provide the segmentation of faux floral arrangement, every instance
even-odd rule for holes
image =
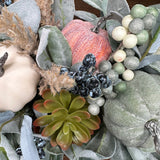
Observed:
[[[116,160],[156,160],[160,159],[160,128],[159,124],[160,118],[160,55],[160,45],[159,41],[160,35],[160,4],[147,7],[140,4],[136,4],[130,9],[126,0],[82,0],[100,11],[100,17],[85,11],[76,11],[75,8],[74,0],[6,0],[1,2],[0,27],[0,86],[1,90],[0,97],[0,130],[1,134],[0,143],[0,159],[5,160],[31,160],[29,159],[39,160],[64,159],[65,156],[72,160],[82,159],[91,160],[101,160],[105,159]]]

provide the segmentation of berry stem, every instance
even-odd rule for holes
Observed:
[[[160,32],[160,27],[159,27],[156,32],[148,47],[143,55],[140,60],[141,62],[145,57],[146,56],[147,56],[151,47],[156,40]]]

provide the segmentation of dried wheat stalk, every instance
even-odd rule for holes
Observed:
[[[41,26],[48,25],[56,25],[54,19],[54,13],[53,15],[52,9],[51,7],[54,2],[52,1],[54,0],[36,0],[37,4],[39,7],[41,11]]]
[[[68,73],[62,74],[60,74],[60,71],[61,67],[56,65],[57,64],[53,64],[50,70],[42,70],[36,66],[34,67],[37,72],[40,73],[40,74],[42,78],[40,82],[39,92],[40,96],[44,90],[50,88],[51,91],[54,96],[56,93],[61,91],[61,89],[69,89],[73,87],[75,83],[74,79],[70,78],[67,74]]]
[[[33,53],[37,46],[37,35],[32,31],[30,27],[26,29],[21,19],[15,14],[8,11],[6,7],[5,6],[2,10],[2,14],[0,16],[0,32],[2,33],[6,33],[9,38],[10,36],[10,40],[8,40],[1,42],[1,45],[11,46],[12,45],[16,46],[20,51],[20,53],[26,54],[30,54]]]

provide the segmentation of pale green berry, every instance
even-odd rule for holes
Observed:
[[[122,76],[125,81],[131,81],[134,77],[134,72],[131,70],[127,69],[127,70],[123,72]]]
[[[155,25],[156,23],[156,19],[153,15],[149,14],[147,14],[143,19],[144,24],[144,28],[147,30],[148,30],[152,29]]]
[[[125,61],[124,60],[126,57],[126,53],[122,50],[118,50],[114,53],[113,57],[114,61],[119,62]]]
[[[146,15],[147,11],[147,9],[144,5],[140,4],[138,4],[134,5],[131,9],[131,12],[130,12],[132,16],[132,17],[137,18],[142,18]]]
[[[136,18],[132,20],[129,25],[129,31],[132,33],[137,34],[141,32],[144,28],[144,24],[143,20],[139,18]]]
[[[137,44],[140,45],[141,45],[147,42],[149,38],[149,34],[147,30],[143,30],[138,34],[137,35],[137,40],[138,40]]]
[[[113,65],[113,69],[119,74],[122,74],[125,70],[125,68],[123,64],[119,62],[118,62]]]
[[[96,102],[96,104],[100,107],[104,105],[105,101],[106,100],[102,97],[100,97]]]
[[[129,34],[125,36],[123,40],[123,46],[126,48],[132,48],[136,46],[137,42],[137,36],[133,34]]]
[[[117,72],[112,69],[108,71],[107,70],[106,74],[112,82],[113,83],[114,83],[118,80],[119,76]]]
[[[115,27],[112,32],[112,38],[117,41],[122,41],[125,36],[127,35],[127,31],[125,27],[121,26],[117,26],[119,27]]]
[[[100,111],[100,107],[96,104],[91,104],[88,106],[88,110],[90,114],[96,116],[94,115],[98,115]]]
[[[124,27],[128,29],[128,27],[130,23],[133,19],[134,18],[130,15],[125,15],[127,16],[123,17],[122,22],[123,27]]]
[[[127,57],[124,61],[124,65],[127,69],[134,70],[139,66],[139,62],[140,63],[138,58],[134,56],[131,56]]]
[[[126,56],[134,56],[135,55],[135,51],[133,49],[129,49],[125,48],[124,51],[126,52]]]
[[[148,7],[147,10],[147,14],[151,14],[155,17],[157,18],[159,14],[159,12],[157,8],[153,7]]]
[[[104,73],[111,69],[112,68],[112,64],[108,61],[104,60],[105,61],[101,61],[101,63],[99,65],[99,71]]]
[[[122,81],[120,82],[116,85],[114,86],[114,90],[117,92],[124,92],[127,88],[126,82]]]

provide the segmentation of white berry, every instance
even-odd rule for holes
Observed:
[[[120,62],[124,61],[125,57],[126,59],[126,54],[123,50],[119,50],[115,52],[113,56],[113,58],[116,62]]]
[[[127,16],[123,17],[122,22],[123,27],[124,27],[128,29],[128,27],[130,23],[133,19],[134,18],[130,15],[125,15]]]
[[[122,76],[125,81],[131,81],[134,77],[134,72],[133,71],[128,69],[129,70],[127,70],[124,72],[123,72]]]
[[[105,101],[106,100],[102,97],[100,97],[96,102],[96,104],[100,107],[104,105]]]
[[[91,104],[88,106],[88,110],[90,114],[94,115],[98,115],[100,111],[100,107],[96,104]]]
[[[123,46],[126,48],[131,48],[135,47],[137,43],[137,39],[136,35],[132,34],[129,34],[125,36],[123,40]]]
[[[127,34],[127,32],[126,28],[122,26],[117,26],[119,27],[115,27],[112,32],[112,38],[117,41],[122,41]]]

